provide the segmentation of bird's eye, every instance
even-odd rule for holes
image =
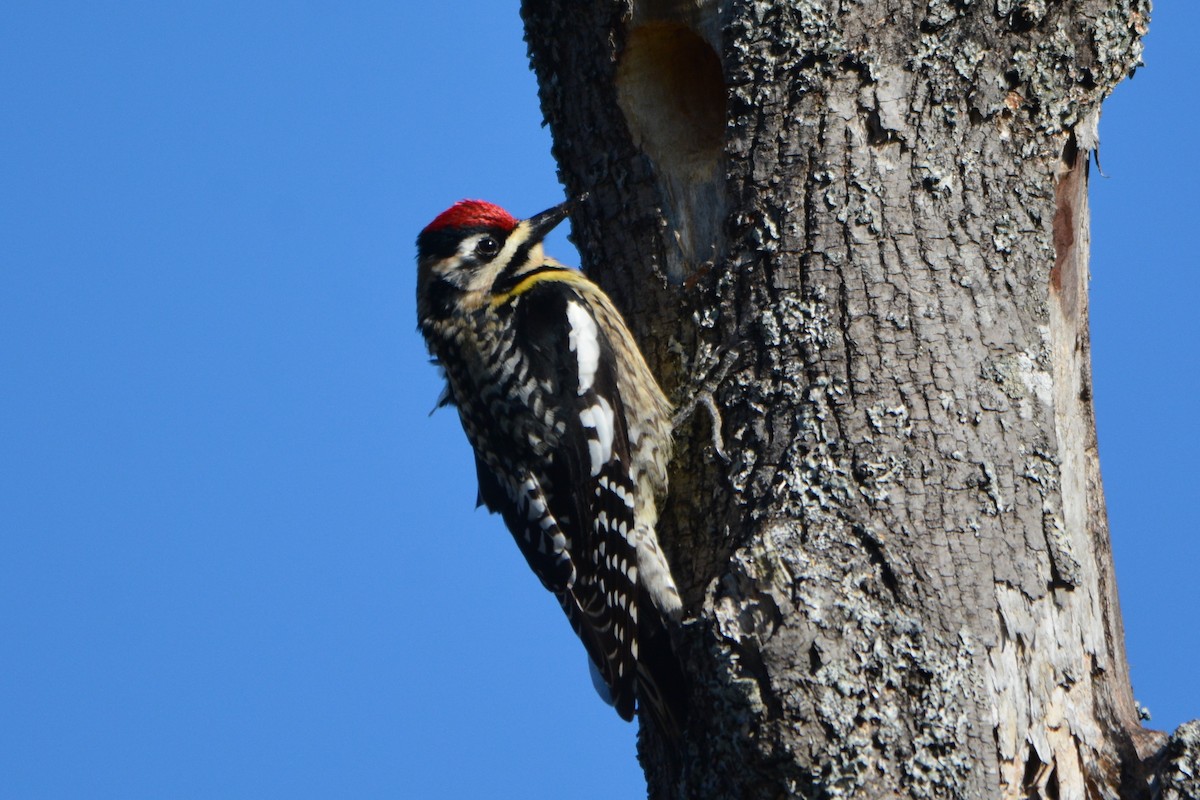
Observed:
[[[477,242],[475,250],[478,255],[489,258],[495,255],[499,250],[499,244],[496,239],[490,236],[485,236]]]

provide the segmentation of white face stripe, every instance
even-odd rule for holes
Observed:
[[[465,260],[472,256],[479,241],[489,234],[479,233],[466,238],[460,242],[457,252],[457,257],[462,260]]]
[[[479,241],[490,234],[482,232],[466,237],[459,245],[454,256],[443,260],[434,266],[434,270],[455,285],[467,292],[485,293],[490,291],[500,273],[506,269],[518,250],[529,238],[529,224],[523,220],[504,240],[503,246],[497,254],[484,264],[479,265],[475,250]],[[525,261],[528,265],[537,266],[545,261],[542,243],[538,242],[529,249]],[[464,264],[476,264],[463,270]]]
[[[569,348],[577,354],[579,379],[578,394],[582,395],[592,387],[599,362],[600,350],[596,323],[589,312],[577,301],[568,301],[566,310],[570,328],[568,335]]]
[[[453,285],[464,291],[477,291],[490,285],[492,275],[495,271],[492,267],[495,261],[481,269],[463,267],[474,263],[476,247],[481,239],[489,234],[483,232],[467,237],[459,243],[455,255],[443,259],[432,265],[432,271]]]
[[[470,236],[464,239],[459,243],[455,255],[443,259],[434,265],[434,271],[447,276],[465,263],[469,263],[474,257],[475,250],[480,240],[489,234],[482,232]]]
[[[516,227],[508,236],[499,252],[493,259],[493,263],[507,265],[514,255],[517,249],[529,239],[530,227],[527,220],[519,223]]]
[[[503,264],[498,255],[482,268],[470,270],[470,280],[465,288],[469,291],[476,292],[486,291],[491,285]],[[460,244],[457,256],[465,261],[474,257],[474,252],[479,241],[490,234],[480,233],[467,238]]]

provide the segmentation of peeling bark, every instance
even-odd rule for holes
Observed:
[[[527,37],[563,181],[571,194],[590,193],[574,229],[586,268],[620,303],[663,382],[692,414],[680,427],[661,535],[684,593],[688,619],[673,637],[691,678],[693,717],[680,742],[667,742],[646,727],[639,746],[653,797],[666,798],[893,797],[1142,798],[1178,785],[1195,757],[1194,736],[1171,739],[1141,727],[1130,689],[1096,448],[1087,318],[1088,166],[1101,100],[1138,64],[1148,0],[794,0],[790,3],[659,0],[582,3],[524,0]]]

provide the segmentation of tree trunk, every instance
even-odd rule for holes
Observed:
[[[645,727],[639,748],[654,798],[902,797],[1139,798],[1180,789],[1198,739],[1143,730],[1130,689],[1097,456],[1087,326],[1088,170],[1101,100],[1138,64],[1149,0],[865,0],[572,2],[524,0],[527,37],[563,181],[571,194],[590,193],[574,223],[586,270],[619,302],[660,378],[684,411],[660,534],[684,594],[688,618],[673,638],[690,677],[691,716],[680,740],[667,741]]]

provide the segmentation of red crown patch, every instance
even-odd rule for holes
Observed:
[[[486,201],[470,199],[465,199],[457,202],[439,215],[425,228],[424,233],[447,228],[461,228],[492,227],[510,231],[516,227],[519,221],[502,208]]]

